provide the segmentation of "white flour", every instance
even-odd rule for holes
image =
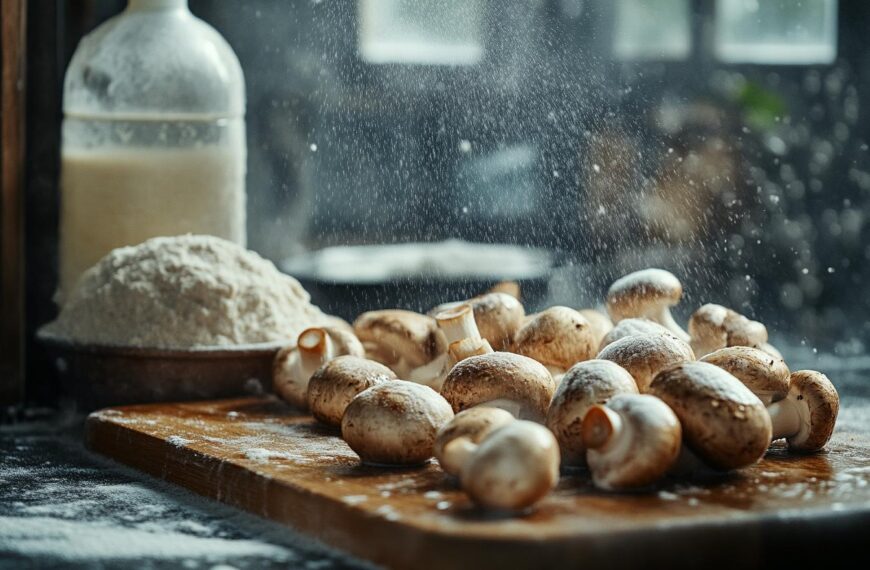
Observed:
[[[304,328],[327,323],[333,320],[310,303],[308,294],[295,279],[279,272],[271,262],[231,242],[208,236],[187,235],[151,239],[137,246],[115,249],[85,273],[67,299],[57,320],[45,327],[45,333],[82,343],[164,348],[182,348],[249,344],[276,341],[293,341]]]

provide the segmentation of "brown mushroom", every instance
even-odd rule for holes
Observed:
[[[433,456],[434,443],[438,432],[453,416],[452,408],[443,397],[427,386],[403,380],[393,380],[377,384],[359,393],[346,408],[341,424],[342,437],[364,463],[382,465],[415,465],[423,463]]]
[[[636,394],[638,390],[635,381],[627,371],[615,363],[605,360],[589,360],[575,365],[568,370],[556,390],[549,407],[545,424],[554,434],[559,444],[562,466],[584,466],[586,462],[586,448],[582,436],[582,421],[591,406],[604,403],[617,394]]]
[[[472,450],[460,471],[460,485],[475,503],[487,508],[514,511],[528,508],[548,494],[557,484],[559,477],[559,454],[558,445],[552,433],[543,426],[527,421],[517,420],[505,424],[492,431]]]
[[[411,370],[428,364],[446,352],[447,346],[443,333],[439,329],[434,318],[409,311],[393,309],[366,312],[359,316],[354,323],[354,330],[365,348],[367,357],[387,365],[400,377],[407,377]]]
[[[747,346],[759,348],[767,344],[768,334],[763,324],[753,321],[738,313],[721,305],[707,304],[699,308],[691,317],[688,326],[693,349],[699,358],[718,349],[734,346]]]
[[[315,419],[329,425],[339,427],[346,408],[356,395],[372,386],[396,379],[395,373],[380,363],[355,356],[342,356],[334,359],[319,368],[312,376],[308,386],[307,399],[308,407]]]
[[[562,374],[575,363],[587,360],[593,357],[597,349],[597,343],[589,321],[578,312],[568,307],[554,306],[539,313],[532,319],[523,325],[516,334],[512,351],[518,354],[530,357],[543,364],[555,375]]]
[[[624,337],[606,346],[598,355],[598,359],[613,361],[628,371],[636,381],[638,389],[642,393],[647,392],[654,377],[662,370],[672,365],[695,360],[690,345],[669,333],[658,333]]]
[[[682,285],[674,275],[665,270],[651,268],[628,274],[617,280],[610,287],[607,297],[607,307],[614,324],[626,318],[645,317],[662,325],[679,338],[687,342],[690,336],[674,321],[669,308],[678,304],[682,296]]]
[[[789,390],[786,398],[773,403],[768,408],[773,427],[773,439],[787,438],[789,449],[800,452],[814,452],[822,449],[832,436],[839,410],[839,396],[834,386],[824,374],[815,371],[801,370],[791,374],[789,381]]]
[[[770,417],[761,400],[731,374],[716,366],[705,362],[687,362],[665,369],[656,376],[650,387],[650,393],[662,399],[675,412],[681,423],[684,440],[688,447],[711,467],[722,470],[736,469],[756,463],[765,453],[771,440],[772,429]]]
[[[669,333],[670,331],[661,325],[655,322],[645,318],[627,318],[620,321],[604,336],[599,345],[599,352],[612,343],[624,337],[637,335],[652,334]]]
[[[434,447],[434,455],[445,472],[451,475],[458,476],[462,467],[481,440],[495,429],[516,419],[512,414],[504,410],[497,408],[482,406],[468,409],[459,413],[438,432]]]
[[[551,375],[543,365],[533,359],[517,354],[500,352],[470,357],[456,364],[448,374],[443,384],[441,392],[456,413],[478,405],[486,405],[506,408],[519,418],[543,421],[555,388],[555,383]]]
[[[591,330],[595,339],[595,346],[599,347],[604,337],[615,327],[608,315],[596,309],[579,309],[578,311],[590,324]]]
[[[338,356],[345,355],[364,356],[364,348],[358,339],[344,328],[323,327],[307,328],[299,335],[296,345],[283,348],[276,355],[273,365],[273,385],[276,392],[282,399],[299,408],[305,408],[307,404],[307,392],[310,378],[321,365]]]
[[[743,346],[734,346],[720,349],[706,355],[700,360],[720,367],[732,374],[752,391],[767,406],[786,397],[789,390],[789,378],[790,372],[783,359],[778,359],[759,349]]]
[[[486,339],[495,350],[504,350],[510,346],[517,331],[524,321],[525,311],[521,303],[514,297],[508,294],[500,292],[489,292],[460,303],[447,303],[434,308],[428,313],[433,316],[464,303],[471,306],[474,318],[482,338]]]
[[[617,394],[605,404],[594,404],[585,416],[582,425],[583,444],[588,448],[587,459],[594,483],[598,487],[611,490],[646,487],[661,479],[675,464],[679,456],[681,447],[681,428],[679,420],[670,407],[658,398],[650,395],[628,394]]]

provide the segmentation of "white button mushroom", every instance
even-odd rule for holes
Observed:
[[[766,344],[768,339],[768,333],[764,325],[756,321],[751,320],[732,310],[717,304],[705,304],[693,313],[688,326],[693,349],[699,358],[721,348],[736,346],[747,346],[759,348]]]
[[[312,376],[309,383],[307,397],[308,407],[315,419],[331,426],[339,427],[346,408],[356,395],[372,386],[396,379],[395,373],[380,363],[355,356],[341,356],[332,360],[318,369]]]
[[[822,449],[830,439],[834,429],[839,410],[839,396],[833,385],[825,375],[815,371],[803,370],[792,373],[789,380],[789,392],[785,399],[775,402],[768,408],[773,426],[773,439],[787,438],[789,449],[800,452],[814,452]]]
[[[682,285],[674,275],[665,270],[650,268],[625,275],[612,284],[607,294],[607,307],[614,324],[626,318],[644,317],[659,323],[681,339],[688,342],[690,336],[674,321],[669,308],[678,304],[682,296]]]
[[[706,356],[702,360],[718,366],[729,372],[746,385],[766,405],[771,418],[774,440],[786,437],[791,451],[812,452],[820,450],[829,440],[833,432],[839,408],[839,398],[836,390],[826,376],[814,371],[803,371],[791,373],[783,361],[760,349],[739,346],[720,349]]]
[[[451,475],[458,476],[467,459],[482,439],[495,429],[505,424],[517,420],[513,415],[502,409],[490,407],[477,407],[460,412],[439,431],[434,447],[434,455],[445,472]]]
[[[689,362],[673,366],[659,373],[652,382],[649,392],[663,400],[674,412],[680,420],[686,445],[708,465],[719,470],[737,469],[755,463],[763,457],[771,441],[772,430],[770,417],[761,400],[731,374],[716,366],[705,362]]]
[[[662,370],[672,365],[695,360],[691,346],[668,332],[624,337],[608,345],[598,354],[597,358],[614,362],[628,371],[636,381],[638,389],[642,393],[647,392],[654,377]]]
[[[591,330],[595,339],[595,346],[599,347],[604,337],[615,327],[608,315],[596,309],[579,309],[578,311],[590,324]]]
[[[599,345],[599,352],[612,343],[624,337],[637,335],[652,334],[669,333],[670,331],[661,325],[655,322],[645,318],[627,318],[620,321],[604,336]]]
[[[591,360],[574,365],[568,371],[557,388],[549,407],[545,424],[554,434],[559,444],[562,466],[584,466],[586,462],[586,448],[582,436],[582,421],[591,406],[604,403],[617,394],[637,394],[638,390],[635,381],[627,371],[615,363],[605,360]]]
[[[273,365],[273,385],[279,396],[296,407],[305,408],[307,404],[307,393],[310,377],[323,364],[338,356],[345,355],[364,356],[364,348],[358,339],[351,333],[342,328],[320,327],[305,329],[298,337],[296,346],[285,347],[277,353]]]
[[[366,312],[359,316],[354,323],[354,330],[365,348],[367,357],[391,368],[399,377],[408,378],[415,369],[426,367],[423,373],[417,371],[416,375],[433,377],[432,369],[440,370],[447,350],[447,343],[434,318],[409,311],[399,310],[380,310]]]
[[[464,303],[471,306],[474,319],[480,332],[480,336],[485,339],[497,350],[504,350],[510,346],[517,331],[524,321],[525,311],[522,305],[514,296],[501,292],[490,292],[459,303],[449,303],[441,305],[428,312],[433,317],[442,312]]]
[[[789,390],[789,380],[790,372],[784,361],[769,354],[759,349],[743,346],[734,346],[717,350],[704,356],[700,360],[720,367],[732,374],[752,391],[768,407],[774,402],[785,398]]]
[[[402,380],[393,380],[378,384],[359,393],[346,408],[341,424],[342,437],[364,463],[380,465],[420,465],[432,457],[434,444],[438,432],[454,415],[448,402],[439,394],[427,386]]]
[[[591,359],[597,350],[597,343],[589,321],[578,312],[568,307],[555,306],[538,313],[521,327],[516,334],[512,351],[534,359],[545,365],[552,374],[560,375],[576,363]]]
[[[606,404],[593,405],[585,416],[582,426],[583,442],[588,449],[587,460],[595,485],[603,489],[613,490],[639,488],[649,486],[664,477],[675,464],[679,456],[681,447],[681,428],[679,420],[670,407],[658,398],[649,395],[619,394],[610,399]]]
[[[526,509],[547,495],[559,481],[559,454],[558,445],[552,433],[543,426],[528,421],[516,420],[491,431],[477,446],[469,450],[467,458],[459,473],[460,486],[476,504],[487,508],[514,511]]]
[[[499,352],[493,353],[470,357],[456,364],[448,374],[443,384],[441,393],[451,405],[456,413],[478,405],[485,405],[503,407],[518,417],[542,422],[555,389],[555,383],[551,375],[543,365],[532,359],[518,354]]]

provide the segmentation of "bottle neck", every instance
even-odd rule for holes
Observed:
[[[129,0],[128,5],[128,11],[148,11],[163,10],[167,11],[172,10],[188,10],[188,0]]]

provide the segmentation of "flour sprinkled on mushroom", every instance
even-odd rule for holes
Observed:
[[[607,314],[595,309],[579,309],[578,312],[590,323],[590,327],[595,340],[595,346],[599,347],[604,338],[615,326]]]
[[[656,334],[669,333],[670,331],[661,325],[655,322],[645,318],[627,318],[620,321],[604,336],[599,345],[599,352],[612,343],[624,337],[649,334]]]
[[[672,273],[661,269],[650,268],[626,275],[612,283],[607,296],[607,309],[615,324],[626,318],[645,317],[662,325],[679,338],[688,342],[690,336],[674,321],[669,308],[678,304],[682,296],[682,285]]]
[[[598,354],[597,358],[614,362],[628,371],[636,381],[638,389],[642,393],[647,392],[654,377],[662,370],[675,364],[692,361],[694,357],[691,347],[685,342],[669,333],[660,333],[624,337],[608,345]]]
[[[574,365],[568,371],[557,388],[549,407],[545,424],[554,434],[559,444],[562,466],[584,466],[586,462],[586,448],[582,436],[582,425],[585,415],[593,405],[605,403],[614,396],[620,394],[636,394],[638,390],[635,381],[627,371],[615,363],[605,360],[591,360]]]
[[[701,361],[716,365],[732,374],[752,391],[767,407],[774,402],[785,398],[789,390],[789,380],[790,372],[785,362],[759,349],[743,346],[736,346],[720,349],[704,356]]]
[[[372,386],[396,379],[395,373],[382,364],[356,356],[341,356],[332,360],[318,369],[310,379],[307,396],[308,406],[316,420],[336,427],[340,426],[346,408],[356,395]]]
[[[305,329],[298,337],[296,346],[285,347],[277,353],[273,365],[273,384],[279,396],[296,407],[303,408],[307,407],[307,392],[310,378],[321,365],[338,356],[345,355],[364,356],[364,349],[361,343],[353,334],[342,328],[323,327]]]
[[[507,411],[497,408],[481,406],[463,411],[459,413],[438,432],[434,447],[434,454],[442,468],[448,474],[457,476],[479,442],[495,429],[510,422],[515,421],[515,417]]]
[[[789,381],[789,390],[786,398],[773,403],[768,409],[773,426],[773,439],[786,438],[790,449],[799,452],[814,452],[822,449],[830,439],[834,429],[839,410],[839,395],[827,376],[817,371],[801,370],[791,374]]]
[[[759,348],[767,344],[768,334],[765,326],[721,305],[707,304],[696,310],[691,317],[688,326],[693,349],[699,358],[718,349],[734,346],[747,346]]]
[[[588,360],[593,357],[597,349],[597,343],[589,321],[578,312],[568,307],[554,306],[537,314],[520,328],[516,335],[512,351],[534,359],[543,364],[555,375],[560,375],[576,363]]]

